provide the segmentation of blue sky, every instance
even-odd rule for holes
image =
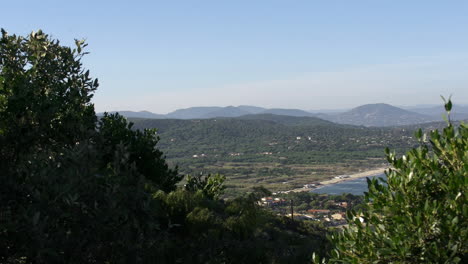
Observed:
[[[99,78],[101,85],[94,98],[97,111],[112,110],[147,110],[159,113],[165,113],[180,108],[195,106],[248,104],[269,107],[314,109],[350,108],[361,104],[383,102],[398,105],[441,104],[440,95],[452,95],[456,103],[468,104],[468,1],[344,1],[277,1],[273,0],[189,1],[16,1],[2,2],[0,25],[9,32],[24,35],[33,30],[41,29],[66,44],[71,44],[74,38],[85,38],[89,44],[89,55],[83,60],[93,76]]]

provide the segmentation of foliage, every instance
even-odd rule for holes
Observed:
[[[292,200],[296,206],[295,211],[306,211],[310,209],[327,209],[331,210],[335,212],[346,211],[346,208],[357,208],[360,207],[363,201],[363,196],[359,195],[348,194],[332,195],[321,194],[309,192],[291,192],[287,194],[280,194],[277,196],[283,198],[286,200]],[[285,211],[289,208],[289,204],[287,205],[280,206],[275,209]],[[341,203],[346,201],[347,207],[345,208],[341,206],[336,205],[337,203]]]
[[[462,123],[457,128],[448,121],[448,125],[441,133],[436,130],[431,132],[429,142],[420,129],[416,134],[421,143],[420,147],[410,150],[406,155],[399,158],[387,149],[387,158],[392,167],[387,172],[387,181],[379,180],[368,180],[369,191],[365,196],[367,203],[364,210],[359,212],[349,211],[347,215],[349,226],[344,232],[335,234],[331,237],[334,247],[330,261],[334,263],[466,263],[468,259],[468,248],[467,244],[468,232],[468,205],[467,201],[468,195],[468,126]],[[450,99],[445,106],[447,111],[451,110]]]
[[[2,147],[1,156],[2,163],[8,162],[15,162],[25,155],[39,151],[50,151],[52,155],[57,149],[73,145],[94,129],[96,119],[93,106],[90,102],[93,91],[98,87],[98,81],[89,77],[89,71],[85,71],[82,67],[81,59],[85,53],[81,49],[87,45],[81,41],[77,41],[74,49],[60,45],[59,41],[49,39],[48,35],[40,31],[31,33],[27,38],[14,35],[10,36],[3,29],[0,44],[0,129],[2,135],[0,143]]]
[[[159,140],[155,129],[132,130],[133,123],[128,123],[125,118],[117,114],[105,114],[99,121],[98,127],[99,133],[96,138],[96,142],[100,149],[99,150],[103,157],[101,162],[104,166],[113,161],[116,148],[123,146],[126,149],[129,163],[135,163],[136,169],[143,176],[151,183],[153,190],[171,191],[175,189],[175,184],[179,182],[183,177],[177,173],[177,168],[171,170],[166,163],[163,154],[156,146]]]
[[[256,191],[229,201],[215,200],[209,199],[200,192],[188,192],[181,189],[167,194],[158,192],[155,196],[158,201],[165,206],[167,214],[166,222],[162,221],[162,227],[167,227],[168,240],[155,249],[159,261],[164,263],[307,263],[309,258],[308,248],[314,248],[324,253],[328,244],[325,238],[325,230],[318,227],[299,223],[295,224],[261,209],[257,204],[257,197],[264,195]]]
[[[127,160],[125,149],[121,148],[116,151],[114,163],[118,165],[103,172],[96,164],[100,159],[100,155],[94,146],[88,142],[83,142],[68,150],[64,150],[63,155],[53,160],[44,159],[39,162],[34,162],[21,172],[27,175],[27,179],[19,179],[15,182],[8,183],[7,187],[16,187],[21,196],[9,197],[2,186],[2,211],[9,209],[10,215],[1,223],[0,246],[0,262],[5,263],[24,258],[27,263],[61,263],[116,262],[136,262],[154,242],[152,238],[158,233],[158,223],[155,219],[156,204],[145,190],[145,180]]]
[[[157,128],[162,138],[161,147],[167,150],[169,158],[178,160],[185,159],[191,159],[194,163],[193,155],[206,154],[202,159],[204,163],[210,163],[214,160],[221,161],[241,161],[258,162],[271,161],[278,162],[279,156],[288,158],[284,162],[298,163],[336,161],[343,157],[350,159],[362,158],[369,154],[373,157],[383,157],[380,150],[386,146],[401,148],[407,148],[417,143],[410,138],[412,132],[404,128],[368,128],[328,123],[306,122],[309,118],[298,124],[292,124],[276,119],[272,120],[252,119],[212,119],[190,120],[152,119],[131,119],[137,129],[150,128]],[[272,152],[272,155],[261,155],[265,152]],[[238,156],[232,156],[233,153],[242,153]]]
[[[81,65],[84,43],[76,40],[76,49],[68,48],[39,31],[26,37],[10,36],[3,29],[0,48],[0,165],[2,183],[0,187],[0,263],[151,263],[157,261],[163,263],[270,263],[307,262],[311,251],[324,252],[326,247],[325,230],[313,225],[291,223],[260,208],[256,202],[267,192],[260,187],[252,192],[228,201],[217,199],[224,188],[224,177],[219,175],[189,178],[187,188],[176,188],[181,178],[177,170],[169,167],[162,152],[155,148],[159,138],[154,130],[132,130],[132,124],[120,115],[104,115],[98,122],[90,99],[98,84]]]
[[[69,263],[102,262],[136,262],[144,256],[143,252],[153,246],[159,224],[155,218],[158,212],[150,191],[156,189],[173,190],[180,177],[175,170],[169,170],[161,152],[154,149],[157,139],[152,131],[135,132],[120,116],[104,116],[96,126],[97,118],[91,103],[92,93],[98,85],[82,67],[81,61],[85,44],[78,40],[74,49],[63,46],[40,31],[26,37],[10,36],[3,29],[0,43],[0,167],[2,183],[0,189],[0,263],[19,261],[40,263],[49,262]]]
[[[224,184],[225,178],[224,176],[218,174],[214,175],[209,174],[206,176],[200,174],[194,177],[187,175],[187,182],[184,188],[188,191],[196,191],[200,190],[205,196],[211,199],[218,199],[221,194],[222,194],[224,189],[226,188]]]

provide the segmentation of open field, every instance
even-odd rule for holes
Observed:
[[[259,186],[265,187],[273,192],[284,191],[301,188],[306,184],[315,183],[328,184],[337,182],[344,179],[329,179],[339,175],[352,175],[352,177],[360,177],[381,172],[384,165],[383,159],[369,159],[367,160],[358,160],[350,162],[338,162],[327,164],[322,163],[300,164],[284,164],[277,162],[260,162],[256,163],[246,162],[217,162],[213,164],[207,164],[201,168],[195,166],[181,167],[180,173],[185,174],[193,174],[197,173],[210,174],[219,173],[226,176],[226,196],[228,197],[251,190],[252,187]]]

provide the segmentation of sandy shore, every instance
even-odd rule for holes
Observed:
[[[320,182],[319,188],[325,186],[355,179],[359,178],[368,177],[376,175],[383,174],[386,169],[387,171],[388,167],[381,167],[383,168],[374,169],[361,172],[352,174],[344,174],[350,177],[344,178],[334,178]],[[291,190],[285,192],[301,192],[314,190],[316,188],[299,188]]]
[[[385,167],[382,167],[384,168],[381,168],[370,170],[353,174],[345,175],[350,177],[345,178],[335,178],[328,180],[327,180],[320,182],[321,186],[333,184],[345,181],[347,181],[359,178],[368,177],[385,173],[383,172],[389,168]]]

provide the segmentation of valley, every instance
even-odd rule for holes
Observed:
[[[413,135],[418,126],[386,127],[367,127],[337,124],[314,117],[299,117],[268,114],[259,114],[233,118],[194,119],[187,120],[175,119],[143,119],[129,118],[134,124],[134,129],[156,128],[160,137],[159,147],[165,154],[170,165],[178,165],[180,174],[218,174],[226,175],[226,196],[234,196],[250,189],[254,186],[263,186],[273,191],[283,191],[302,187],[303,185],[327,179],[336,175],[351,174],[382,167],[386,162],[384,158],[384,148],[388,147],[400,153],[417,145]],[[429,123],[433,126],[440,123]]]

